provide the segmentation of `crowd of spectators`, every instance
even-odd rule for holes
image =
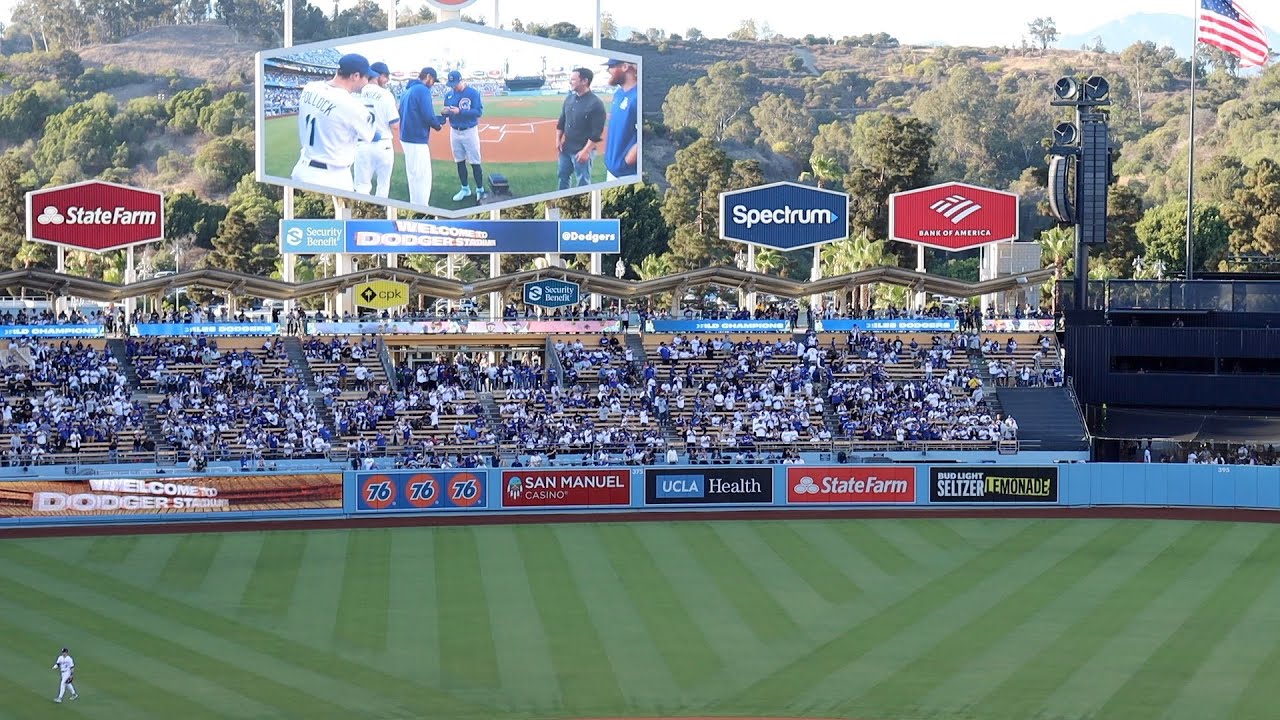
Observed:
[[[143,425],[143,408],[132,400],[127,379],[110,353],[79,341],[50,342],[37,339],[24,338],[9,341],[5,350],[0,391],[0,435],[9,435],[3,451],[4,462],[9,465],[38,463],[48,454],[79,453],[87,443],[105,443],[112,460],[118,455],[122,437]]]
[[[528,457],[530,466],[554,463],[559,454],[587,454],[597,461],[652,464],[667,445],[665,433],[658,421],[651,401],[645,394],[620,377],[591,387],[581,382],[563,388],[558,384],[532,389],[518,389],[507,392],[499,404],[504,442]]]
[[[263,88],[264,107],[265,117],[274,117],[297,113],[300,102],[301,89],[294,87],[268,87]]]

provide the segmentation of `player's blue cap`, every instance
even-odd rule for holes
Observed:
[[[613,58],[608,60],[605,64],[606,67],[613,67],[626,64],[630,62],[625,60]]]
[[[449,72],[447,78],[447,83],[450,85],[456,85],[462,81],[462,77],[459,71],[454,70]]]
[[[338,66],[340,74],[348,75],[359,73],[371,78],[378,77],[371,68],[368,60],[362,55],[352,53],[342,56],[339,61]]]
[[[370,67],[373,72],[378,75],[390,75],[389,67],[383,62],[379,61],[379,62],[372,63]]]
[[[425,67],[420,71],[419,78],[425,77],[426,75],[430,75],[433,79],[438,79],[438,74],[435,68],[429,66]]]

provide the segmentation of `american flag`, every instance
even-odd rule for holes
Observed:
[[[1269,57],[1268,41],[1264,30],[1233,0],[1201,0],[1201,10],[1198,23],[1198,37],[1201,42],[1214,46],[1239,58],[1241,66],[1247,67],[1264,65]]]

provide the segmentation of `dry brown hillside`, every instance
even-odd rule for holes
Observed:
[[[228,81],[243,75],[245,80],[251,80],[253,69],[252,54],[261,48],[254,44],[240,41],[232,30],[223,24],[206,23],[198,25],[186,25],[157,27],[135,35],[120,43],[94,46],[83,49],[80,54],[87,65],[114,65],[148,74],[160,75],[171,69],[176,69],[184,76],[199,80]]]

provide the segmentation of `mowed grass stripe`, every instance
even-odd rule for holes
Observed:
[[[390,597],[391,529],[385,528],[348,530],[341,591],[333,631],[334,640],[337,648],[379,652],[386,649]]]
[[[750,713],[777,706],[782,698],[794,698],[812,689],[833,673],[861,657],[874,647],[890,640],[901,631],[934,612],[952,597],[978,586],[999,570],[1007,554],[1033,552],[1065,529],[1068,523],[1036,521],[1022,525],[1021,530],[1003,544],[1004,552],[978,555],[922,587],[899,603],[860,622],[848,630],[819,645],[810,653],[799,658],[723,702],[722,709]]]
[[[1249,611],[1241,615],[1234,628],[1222,638],[1194,675],[1181,689],[1177,697],[1164,713],[1163,720],[1198,720],[1217,716],[1234,718],[1246,715],[1241,702],[1255,673],[1265,666],[1269,652],[1279,646],[1275,642],[1259,642],[1266,634],[1259,629],[1280,627],[1280,574],[1275,574],[1261,596],[1255,600]],[[1271,686],[1269,715],[1275,715],[1274,703],[1275,687]],[[1242,712],[1223,712],[1234,705]]]
[[[960,618],[949,614],[926,625],[937,630],[942,637],[930,650],[915,657],[911,662],[863,694],[840,706],[846,712],[868,708],[892,708],[914,703],[929,692],[938,681],[952,675],[973,660],[974,649],[991,644],[1013,632],[1040,608],[1087,576],[1097,563],[1112,556],[1138,536],[1143,528],[1137,523],[1093,523],[1092,531],[1096,533],[1088,542],[1050,564],[1051,556],[1045,556],[1043,569],[997,602],[948,633]],[[1007,590],[1008,580],[1002,579],[991,582],[995,596]],[[1080,527],[1088,527],[1088,521],[1080,521]],[[1011,563],[1021,558],[1009,557]]]
[[[171,555],[161,571],[157,583],[159,591],[170,592],[174,590],[189,591],[199,590],[205,582],[215,558],[221,546],[225,533],[196,533],[183,536],[173,546]]]
[[[936,548],[945,551],[953,551],[983,547],[978,543],[974,542],[957,532],[944,518],[930,518],[928,519],[916,519],[904,525],[910,529]]]
[[[277,660],[329,678],[336,682],[354,685],[408,707],[432,706],[441,716],[461,718],[491,718],[492,713],[488,705],[461,700],[442,690],[389,674],[381,667],[362,664],[318,647],[300,648],[297,641],[275,633],[272,628],[251,624],[239,619],[211,613],[209,607],[199,607],[150,593],[101,572],[63,562],[58,558],[40,553],[12,552],[0,542],[0,558],[77,584],[88,592],[95,592],[189,627],[198,629]]]
[[[858,520],[837,520],[829,521],[824,525],[836,532],[844,541],[850,550],[868,559],[887,575],[896,576],[916,568],[916,561],[899,548],[896,543],[886,538],[877,528],[887,526],[885,521]]]
[[[268,533],[263,539],[254,568],[242,595],[241,606],[251,611],[264,614],[274,620],[286,616],[293,603],[296,584],[309,536],[307,532],[287,531]]]
[[[501,686],[491,624],[489,603],[480,574],[485,571],[477,548],[476,533],[484,530],[468,527],[437,528],[434,537],[435,582],[440,664],[444,684],[472,690],[481,689],[495,690]]]
[[[1094,717],[1101,719],[1114,718],[1127,720],[1136,717],[1135,710],[1139,709],[1147,717],[1158,717],[1178,695],[1168,689],[1184,687],[1212,650],[1231,630],[1262,593],[1280,567],[1280,533],[1273,527],[1267,526],[1268,533],[1261,543],[1254,547],[1199,605],[1191,615],[1108,700]]]
[[[156,718],[161,720],[179,715],[192,720],[225,720],[225,714],[192,702],[180,689],[153,682],[155,678],[131,672],[114,662],[94,663],[82,653],[78,652],[82,668],[76,690],[84,695],[74,703],[66,701],[56,709],[57,716],[86,717]],[[53,658],[43,659],[48,655],[49,639],[18,623],[11,622],[8,616],[0,614],[0,629],[6,647],[41,648],[45,654],[39,657],[40,678],[37,692],[23,684],[10,683],[10,678],[21,675],[21,670],[9,669],[0,674],[0,689],[4,699],[0,706],[0,716],[24,720],[35,717],[49,716],[54,712],[52,700],[56,695],[60,677],[50,670]],[[68,622],[66,626],[83,628],[78,622]],[[37,711],[36,707],[51,709]],[[1,594],[8,588],[0,588]]]
[[[676,682],[684,689],[695,687],[722,667],[720,658],[686,608],[660,568],[658,559],[654,558],[631,524],[596,527],[596,534],[619,580],[633,601],[633,608],[645,626],[651,639]]]
[[[1083,665],[1096,655],[1107,642],[1115,638],[1151,601],[1165,593],[1182,575],[1185,570],[1203,558],[1228,530],[1228,524],[1201,523],[1185,525],[1187,529],[1160,553],[1130,574],[1130,579],[1093,605],[1090,609],[1013,673],[973,705],[990,712],[989,717],[1016,719],[1033,717],[1054,691]]]
[[[212,609],[239,616],[244,588],[248,584],[265,532],[235,532],[225,533],[209,569],[209,578],[202,587],[200,593],[176,599],[176,602],[191,601],[203,608]]]
[[[1249,675],[1245,686],[1235,700],[1228,713],[1222,716],[1240,720],[1272,720],[1276,714],[1276,690],[1280,685],[1280,642],[1276,642],[1268,637],[1269,652]],[[1280,606],[1280,592],[1273,592],[1269,598],[1274,608]],[[1277,626],[1273,624],[1268,627]]]
[[[141,535],[104,535],[93,540],[85,557],[89,561],[96,563],[118,564],[124,562],[141,540]]]
[[[49,671],[53,649],[68,644],[77,663],[77,690],[88,703],[75,703],[90,706],[97,717],[133,718],[141,713],[133,706],[131,694],[142,691],[128,684],[121,686],[104,683],[98,667],[108,664],[132,678],[142,678],[147,685],[159,686],[178,696],[183,707],[189,704],[216,711],[223,717],[253,720],[273,714],[273,710],[212,679],[191,673],[170,658],[154,657],[124,646],[103,635],[86,633],[83,627],[66,622],[60,616],[31,609],[9,602],[0,601],[0,615],[8,625],[30,630],[33,643],[37,636],[46,638],[41,645],[16,662],[3,656],[24,651],[24,646],[17,643],[18,637],[5,631],[4,625],[0,625],[6,643],[0,646],[0,667],[5,667],[21,681],[52,691],[57,688],[58,675]],[[31,579],[29,571],[21,571],[25,582],[39,582],[45,578]],[[110,602],[94,595],[94,605]],[[180,708],[173,708],[173,714],[177,715]]]
[[[439,683],[439,651],[434,559],[434,533],[431,527],[395,529],[392,534],[390,589],[390,615],[388,621],[387,660],[392,670],[406,677],[419,678],[430,684]]]
[[[786,560],[796,573],[827,602],[833,605],[841,605],[849,602],[862,595],[862,590],[837,567],[832,564],[805,539],[799,535],[791,523],[787,521],[766,521],[752,524],[752,528],[778,556]]]
[[[501,683],[501,700],[504,707],[517,707],[525,710],[552,711],[563,704],[543,624],[534,620],[538,613],[530,589],[530,582],[521,557],[513,528],[508,526],[492,526],[476,532],[477,551],[484,567],[481,577],[485,591],[493,634],[498,676]],[[434,572],[416,573],[428,578],[431,585],[428,606],[422,615],[435,614]],[[423,637],[420,648],[433,658],[438,658],[437,641]],[[421,629],[436,632],[436,624],[423,622]],[[417,533],[429,538],[432,530],[423,528]],[[400,580],[400,566],[395,577]],[[434,668],[439,659],[431,661]]]
[[[553,528],[546,526],[523,526],[516,529],[520,553],[529,577],[531,593],[548,640],[551,659],[558,677],[565,708],[577,715],[617,713],[624,705],[624,697],[611,661],[595,626],[589,619],[589,613]]]
[[[184,670],[220,684],[253,700],[283,713],[298,712],[310,717],[321,717],[335,706],[305,691],[276,681],[269,675],[245,669],[242,665],[223,661],[206,654],[189,642],[180,644],[156,633],[141,624],[140,619],[121,616],[105,617],[102,602],[91,606],[43,591],[20,581],[10,574],[0,586],[0,596],[33,611],[47,613],[92,635],[103,637],[138,654],[180,662]],[[179,694],[167,693],[166,702],[176,708],[187,704]],[[354,713],[357,708],[347,708]]]
[[[977,708],[976,701],[988,693],[1040,652],[1043,647],[1053,642],[1082,615],[1128,580],[1133,571],[1158,555],[1189,529],[1185,524],[1125,520],[1143,528],[1138,537],[1098,564],[1069,590],[1043,604],[1015,631],[992,643],[978,642],[979,648],[970,660],[946,678],[942,678],[919,702],[921,715],[929,710],[962,712]]]
[[[701,568],[705,577],[710,577],[745,625],[759,641],[766,644],[779,639],[794,636],[799,629],[784,607],[709,523],[685,521],[669,526],[683,543]]]

